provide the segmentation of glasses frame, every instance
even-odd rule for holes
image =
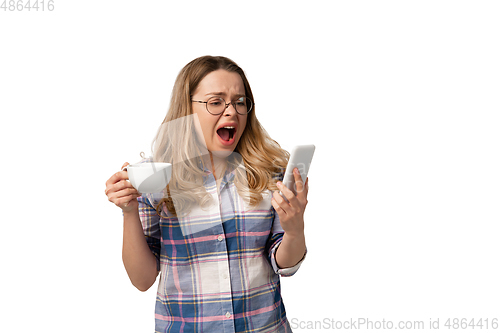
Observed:
[[[206,105],[206,109],[210,114],[215,115],[219,115],[225,112],[229,105],[233,105],[233,107],[237,113],[241,115],[245,115],[249,113],[253,110],[254,102],[248,97],[244,96],[249,102],[250,100],[251,105],[249,109],[246,113],[239,113],[237,109],[235,103],[237,100],[226,103],[225,99],[221,97],[212,97],[210,98],[206,101],[202,101],[190,100],[193,102],[201,103]],[[209,111],[208,107],[208,103],[211,99],[215,99],[214,98],[220,99],[224,104],[225,106],[223,110],[219,113],[213,113]]]

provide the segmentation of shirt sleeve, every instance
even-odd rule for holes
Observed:
[[[307,248],[303,257],[295,266],[286,268],[279,268],[276,262],[275,254],[277,249],[281,243],[282,239],[283,239],[284,231],[281,227],[279,217],[273,207],[271,207],[274,216],[272,228],[271,232],[271,236],[268,241],[268,253],[270,262],[273,269],[275,273],[281,276],[286,277],[294,275],[298,270],[305,258],[307,253]]]
[[[151,251],[155,257],[157,262],[157,270],[160,271],[160,262],[161,240],[161,234],[159,221],[160,217],[157,213],[152,203],[152,200],[146,194],[137,198],[139,205],[139,214],[145,237],[148,245]]]

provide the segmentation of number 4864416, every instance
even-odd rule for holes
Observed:
[[[487,330],[491,328],[496,330],[499,326],[498,322],[498,318],[481,318],[477,319],[471,318],[473,319],[461,318],[448,318],[445,323],[444,327],[445,325],[449,329],[485,329]]]
[[[26,1],[22,0],[4,0],[0,6],[0,10],[9,11],[54,11],[54,0],[40,0],[42,1],[36,0],[35,1],[29,0]]]

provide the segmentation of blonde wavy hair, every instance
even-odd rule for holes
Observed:
[[[203,207],[211,201],[211,195],[207,193],[203,185],[203,176],[205,172],[200,167],[203,163],[202,155],[209,153],[199,141],[193,121],[198,119],[194,117],[192,106],[192,96],[202,79],[211,72],[221,69],[239,74],[243,82],[246,96],[254,101],[250,85],[242,69],[233,61],[225,57],[204,56],[193,60],[182,69],[178,75],[173,88],[169,109],[152,144],[153,161],[173,163],[172,177],[164,192],[164,196],[155,208],[160,216],[163,202],[171,216],[180,216],[185,214],[194,203]],[[234,181],[238,192],[252,208],[262,201],[262,192],[266,190],[277,190],[276,182],[279,175],[283,173],[289,158],[289,153],[270,137],[257,119],[255,105],[248,115],[245,129],[235,149],[236,154],[231,155],[227,160],[229,168],[235,171]]]

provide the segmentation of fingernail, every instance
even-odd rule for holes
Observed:
[[[280,182],[279,180],[277,183],[277,186],[281,186],[282,184],[281,180]]]
[[[296,174],[299,174],[298,168],[294,168],[293,172]]]

